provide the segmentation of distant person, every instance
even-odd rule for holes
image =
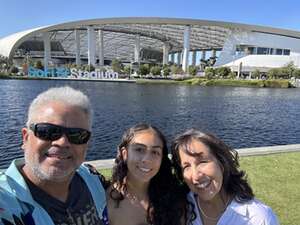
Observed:
[[[186,199],[184,194],[180,194],[178,185],[172,173],[171,161],[168,157],[168,151],[165,138],[159,130],[153,126],[145,124],[139,124],[126,131],[123,135],[122,140],[119,146],[112,177],[112,186],[107,190],[108,212],[110,225],[180,225],[183,217],[183,212],[182,207],[186,205],[181,203],[180,199]]]
[[[245,178],[245,172],[238,169],[239,165],[237,152],[230,148],[215,136],[194,129],[190,129],[175,138],[171,148],[177,175],[190,188],[190,192],[187,196],[191,206],[189,211],[190,219],[189,225],[278,225],[279,223],[271,208],[267,206],[255,198],[252,190]]]
[[[26,127],[22,129],[24,159],[15,159],[4,173],[0,173],[0,224],[47,225],[90,225],[107,224],[105,192],[99,176],[92,168],[83,164],[91,134],[91,126],[92,120],[90,100],[81,92],[69,87],[50,88],[36,97],[32,102],[29,108]]]

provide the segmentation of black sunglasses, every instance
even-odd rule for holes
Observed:
[[[34,123],[29,126],[29,127],[34,133],[35,136],[43,140],[48,141],[54,141],[60,138],[65,134],[67,136],[68,140],[70,143],[79,145],[82,144],[86,144],[90,138],[91,134],[91,132],[85,129],[81,128],[67,128],[62,126],[56,125],[49,123],[38,123],[34,124]]]

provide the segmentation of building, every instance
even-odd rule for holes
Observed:
[[[263,73],[271,68],[281,67],[292,61],[296,67],[300,67],[300,32],[296,31],[260,26],[225,22],[189,19],[161,18],[111,18],[107,19],[96,19],[71,22],[36,28],[13,34],[0,39],[0,54],[13,60],[16,64],[20,65],[29,58],[33,60],[42,59],[46,68],[51,65],[60,65],[68,63],[102,66],[108,63],[114,58],[126,63],[157,63],[166,64],[171,62],[182,66],[183,70],[187,71],[188,65],[212,65],[216,67],[227,66],[234,71],[241,70],[249,74],[257,68]]]

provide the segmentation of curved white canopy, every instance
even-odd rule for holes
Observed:
[[[114,18],[85,20],[65,23],[37,28],[13,34],[0,39],[0,54],[12,58],[16,53],[21,44],[27,41],[42,41],[43,32],[49,32],[51,41],[59,42],[63,47],[65,56],[75,56],[75,48],[74,31],[79,29],[81,42],[81,49],[80,51],[82,55],[87,55],[87,27],[92,26],[96,32],[98,30],[103,30],[104,34],[104,52],[105,58],[110,59],[116,58],[125,59],[132,59],[134,54],[133,49],[135,36],[140,34],[141,47],[158,51],[162,51],[163,43],[168,43],[171,48],[169,52],[178,52],[182,50],[184,29],[187,25],[191,27],[190,44],[190,50],[222,49],[225,41],[229,34],[233,31],[248,31],[286,36],[300,39],[300,32],[290,30],[267,27],[234,23],[215,21],[189,19],[161,18],[155,18],[136,17],[132,18]]]

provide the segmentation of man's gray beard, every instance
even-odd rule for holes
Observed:
[[[40,164],[38,163],[33,162],[29,159],[26,157],[26,153],[25,155],[25,165],[27,165],[32,172],[32,173],[38,180],[43,181],[50,181],[55,182],[64,181],[68,178],[69,179],[70,177],[68,176],[71,174],[66,172],[68,171],[64,171],[59,178],[54,174],[51,174],[49,171],[45,172],[40,168]],[[74,170],[74,172],[73,175],[75,172]]]

